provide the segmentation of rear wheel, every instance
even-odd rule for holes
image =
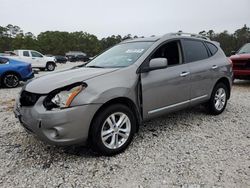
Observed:
[[[93,121],[90,132],[90,136],[91,146],[94,150],[103,155],[114,155],[120,153],[126,149],[132,140],[136,129],[136,121],[134,116],[130,109],[126,105],[117,104],[108,107],[102,111],[97,115]]]
[[[47,63],[46,68],[48,71],[54,71],[55,69],[55,64],[53,63]]]
[[[212,114],[217,115],[222,113],[226,107],[229,93],[229,91],[227,87],[224,83],[218,83],[214,88],[209,102],[208,104],[209,112]]]
[[[3,76],[2,83],[2,85],[8,88],[14,88],[18,86],[20,81],[19,76],[13,73],[7,73],[7,74]]]

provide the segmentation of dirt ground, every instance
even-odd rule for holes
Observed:
[[[125,152],[114,157],[100,157],[91,152],[87,147],[73,147],[61,148],[44,144],[25,132],[14,115],[12,110],[15,99],[21,88],[9,89],[0,88],[0,187],[171,187],[194,188],[219,187],[230,187],[245,188],[250,187],[250,81],[236,81],[232,90],[232,96],[224,113],[218,116],[212,116],[207,114],[205,109],[201,106],[170,114],[160,118],[144,123],[135,137],[131,145]],[[57,66],[57,70],[76,65],[73,63]],[[41,71],[38,75],[45,74]]]

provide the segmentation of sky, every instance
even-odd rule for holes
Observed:
[[[77,31],[84,31],[95,35],[100,38],[119,34],[123,36],[129,34],[140,36],[160,35],[171,32],[176,32],[180,30],[191,33],[197,33],[203,30],[207,31],[212,29],[216,32],[220,32],[227,30],[231,33],[240,28],[245,24],[250,28],[250,0],[211,0],[207,1],[201,0],[0,0],[0,26],[6,26],[9,24],[17,25],[22,28],[25,32],[31,32],[36,35],[45,31],[66,31],[70,32]]]

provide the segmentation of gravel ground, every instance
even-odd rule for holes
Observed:
[[[15,98],[21,88],[11,89],[0,89],[0,187],[170,187],[195,188],[218,187],[250,187],[250,81],[236,81],[232,91],[232,96],[224,113],[218,116],[208,116],[202,106],[167,115],[163,117],[144,123],[131,145],[125,152],[114,157],[100,157],[91,152],[87,147],[75,147],[61,148],[47,145],[37,140],[33,136],[26,133],[14,116],[12,110]],[[56,67],[60,69],[76,65],[74,62]]]

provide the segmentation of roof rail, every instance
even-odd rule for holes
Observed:
[[[190,33],[178,32],[176,33],[170,33],[170,35],[182,36],[186,36],[200,38],[200,39],[211,40],[207,37],[202,35]]]

